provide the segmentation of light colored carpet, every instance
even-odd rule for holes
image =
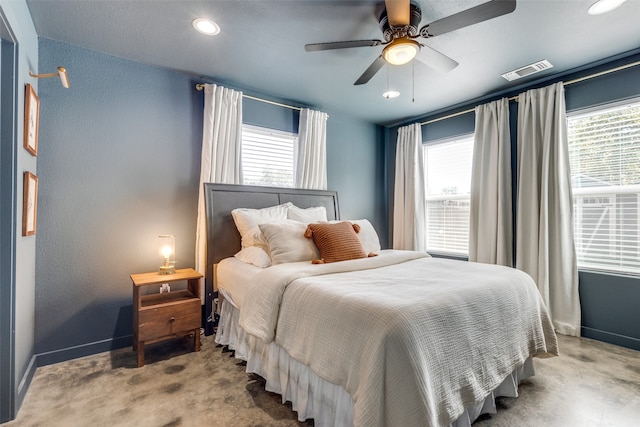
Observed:
[[[290,404],[282,404],[279,396],[264,391],[264,381],[258,376],[246,373],[244,364],[215,344],[212,337],[202,337],[202,351],[194,354],[185,340],[178,340],[147,346],[145,367],[135,368],[135,352],[127,348],[43,367],[38,369],[16,420],[6,423],[3,427],[26,426],[155,426],[313,426],[313,421],[298,422]],[[498,414],[482,416],[473,426],[543,426],[550,427],[617,426],[624,427],[640,425],[640,352],[586,339],[572,338],[560,336],[562,356],[555,358],[535,361],[536,375],[521,384],[519,397],[498,399]]]

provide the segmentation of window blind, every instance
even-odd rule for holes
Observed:
[[[579,267],[640,274],[640,218],[639,214],[640,194],[640,101],[629,104],[601,109],[568,117],[568,135],[572,185],[574,200],[574,232]]]
[[[473,134],[465,137],[450,141],[425,145],[423,150],[425,166],[426,186],[426,198],[427,250],[437,252],[463,255],[468,254],[468,240],[469,232],[471,171],[473,151]]]
[[[291,133],[247,125],[243,125],[242,133],[242,158],[243,184],[250,185],[293,187],[294,183],[295,151],[297,140],[297,135]]]

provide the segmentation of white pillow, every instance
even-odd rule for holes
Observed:
[[[248,231],[241,239],[241,247],[246,248],[254,246],[262,248],[267,250],[267,242],[262,232],[259,227],[260,226],[255,226]]]
[[[352,220],[330,221],[328,222],[335,223],[345,221],[360,225],[360,230],[357,234],[364,249],[367,254],[372,253],[376,253],[381,250],[379,238],[375,229],[371,223],[366,219],[362,219],[358,220]]]
[[[259,227],[268,243],[269,252],[271,259],[272,265],[294,262],[305,261],[309,261],[319,258],[319,253],[312,239],[308,239],[304,237],[307,224],[295,221],[289,221],[285,223],[281,222],[260,224]]]
[[[244,248],[233,256],[243,262],[251,264],[261,268],[266,268],[271,266],[271,259],[268,254],[265,250],[259,247],[255,246]]]
[[[381,250],[379,238],[375,229],[371,223],[366,219],[359,220],[355,220],[350,222],[360,225],[360,230],[357,234],[361,242],[366,253],[370,253],[372,252],[376,253]]]
[[[287,218],[308,224],[311,223],[321,221],[327,221],[327,214],[326,209],[324,206],[305,208],[307,209],[300,208],[292,204],[288,209]]]
[[[246,233],[242,236],[241,243],[241,247],[244,248],[253,246],[257,246],[264,249],[268,253],[269,251],[268,246],[268,242],[257,224],[256,226],[252,228]],[[276,220],[269,221],[266,223],[286,223],[291,222],[294,220],[284,219],[278,219]]]
[[[261,209],[239,208],[232,210],[231,212],[233,219],[241,237],[242,237],[254,227],[260,224],[280,219],[286,219],[288,208],[293,205],[289,202],[284,204]]]

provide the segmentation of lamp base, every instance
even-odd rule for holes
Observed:
[[[175,273],[175,267],[173,266],[161,266],[159,269],[159,274],[164,275],[176,274]]]

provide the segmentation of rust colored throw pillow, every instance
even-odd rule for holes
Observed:
[[[340,222],[338,223],[315,223],[309,224],[305,233],[305,237],[312,238],[320,253],[321,258],[320,263],[328,263],[368,257],[356,233],[361,229],[358,225],[347,222]],[[314,264],[319,262],[314,260]]]

